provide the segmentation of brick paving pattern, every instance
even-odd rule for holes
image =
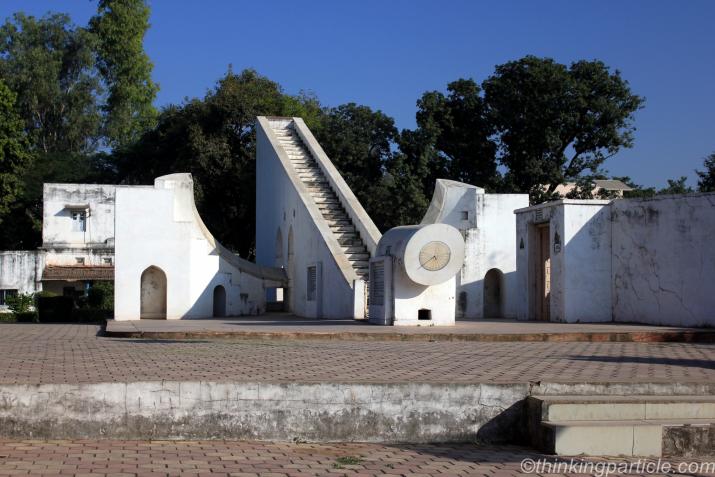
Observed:
[[[18,475],[29,476],[60,476],[169,477],[184,475],[222,477],[233,476],[237,477],[382,476],[444,477],[455,476],[487,476],[494,477],[524,475],[521,469],[522,459],[545,459],[549,462],[571,462],[568,458],[555,458],[517,447],[478,447],[471,444],[449,445],[390,445],[351,443],[335,444],[320,444],[213,441],[14,441],[0,440],[0,476]],[[635,469],[638,459],[577,458],[575,463],[583,465],[604,465],[609,462],[619,465],[630,462]],[[700,460],[697,468],[703,472],[690,472],[689,475],[714,475],[709,462]],[[654,463],[654,459],[640,460]],[[672,465],[677,466],[680,461],[674,461]],[[647,475],[637,473],[627,475]]]
[[[568,383],[625,382],[674,383],[715,383],[715,344],[662,343],[598,343],[582,342],[560,343],[378,342],[288,340],[256,341],[188,341],[121,339],[96,336],[100,328],[92,325],[53,324],[0,324],[0,384],[86,383],[151,381],[292,382],[398,383],[403,382],[447,383],[522,383],[533,381]]]

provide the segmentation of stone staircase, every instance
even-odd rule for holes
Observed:
[[[715,396],[532,396],[527,399],[528,428],[532,444],[541,451],[558,455],[680,457],[699,457],[715,455]]]
[[[329,226],[331,231],[346,255],[358,277],[367,282],[369,273],[369,263],[370,255],[352,221],[342,206],[338,197],[332,189],[317,163],[292,127],[274,127],[273,131],[287,154],[295,171],[307,189]]]

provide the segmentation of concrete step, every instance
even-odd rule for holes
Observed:
[[[670,456],[695,457],[715,454],[715,396],[661,396],[641,395],[619,396],[530,396],[526,402],[528,428],[532,445],[543,451],[563,455],[618,456]]]
[[[339,202],[337,198],[318,197],[314,197],[315,202],[318,203],[322,203],[326,204],[329,203],[333,203],[338,204]]]
[[[367,260],[355,260],[349,259],[353,268],[369,268],[369,261]]]
[[[339,224],[335,225],[331,225],[329,224],[330,229],[335,233],[350,233],[355,231],[355,227],[352,224],[348,225]]]
[[[537,407],[541,421],[568,421],[572,420],[583,421],[591,421],[642,419],[715,419],[715,396],[650,396],[635,395],[631,396],[533,396],[529,398],[529,405]]]
[[[367,250],[365,246],[351,246],[349,247],[342,247],[343,252],[346,254],[368,254]]]
[[[342,246],[362,246],[363,244],[361,239],[355,234],[345,234],[337,237],[338,243]]]
[[[327,220],[338,220],[345,219],[349,220],[349,216],[347,214],[344,210],[325,210],[327,211],[323,211],[323,217]]]
[[[333,203],[319,203],[321,204],[317,204],[320,211],[324,214],[329,211],[334,212],[339,211],[343,211],[342,205],[338,203],[339,204]]]
[[[327,219],[326,217],[326,222],[327,222],[329,226],[344,227],[351,226],[353,225],[349,218],[345,217],[346,218],[332,219]]]
[[[365,262],[365,263],[369,262],[370,257],[369,253],[365,252],[362,252],[358,253],[346,253],[346,255],[350,261],[354,263],[359,262]]]
[[[627,420],[605,421],[548,421],[542,423],[543,435],[539,450],[558,455],[614,456],[675,457],[702,457],[715,453],[715,420],[703,419],[679,420]]]

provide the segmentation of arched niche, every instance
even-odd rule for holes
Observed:
[[[140,319],[166,319],[167,307],[167,281],[166,274],[159,267],[151,266],[142,271],[140,282]]]

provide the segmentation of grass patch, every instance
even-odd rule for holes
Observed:
[[[351,456],[343,456],[337,458],[335,463],[333,464],[333,468],[340,469],[344,467],[342,466],[349,465],[360,465],[363,461],[359,457]]]

